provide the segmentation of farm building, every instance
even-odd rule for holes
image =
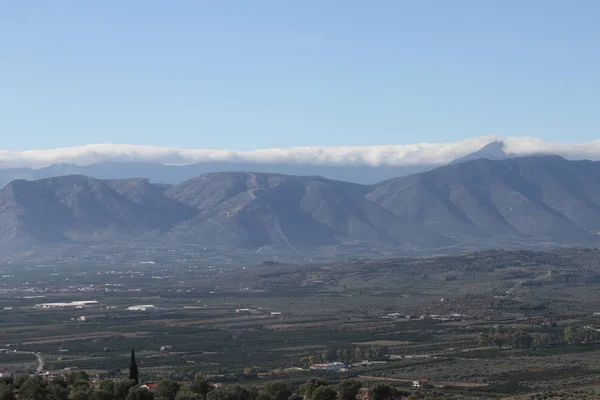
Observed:
[[[47,303],[36,304],[34,307],[37,308],[68,308],[66,307],[81,308],[87,306],[91,306],[99,303],[96,301],[74,301],[70,302]]]
[[[314,370],[331,371],[344,371],[348,369],[348,367],[346,364],[338,362],[333,363],[313,364],[310,368]]]
[[[126,309],[129,311],[158,311],[163,310],[165,309],[152,305],[134,305],[136,306],[131,306]]]
[[[86,315],[78,317],[78,319],[77,320],[81,322],[85,322],[93,320],[108,318],[106,314],[96,314],[94,315]]]
[[[413,383],[413,387],[416,388],[426,388],[431,386],[431,385],[427,379],[421,378],[417,380],[414,380]]]

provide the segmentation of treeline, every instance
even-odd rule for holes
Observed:
[[[500,349],[504,347],[510,347],[516,349],[544,349],[549,347],[555,340],[554,335],[547,333],[532,333],[522,330],[513,330],[508,332],[498,331],[490,333],[480,333],[478,336],[478,344],[484,346],[494,346]]]
[[[301,357],[300,361],[307,366],[313,365],[319,363],[342,362],[348,364],[359,362],[364,360],[375,361],[380,361],[387,360],[389,352],[388,348],[384,346],[379,346],[373,345],[371,346],[362,346],[352,347],[344,346],[328,347],[323,351],[310,355]]]
[[[564,329],[561,337],[560,332],[548,333],[530,332],[523,330],[515,330],[505,331],[500,327],[494,331],[487,333],[482,332],[478,336],[478,344],[484,346],[494,346],[500,349],[506,347],[517,349],[546,349],[553,345],[562,344],[566,344],[570,345],[577,344],[585,344],[600,341],[600,332],[592,328],[569,326]]]
[[[600,332],[594,329],[590,328],[570,326],[565,328],[563,334],[563,339],[566,344],[585,344],[600,341]]]
[[[134,380],[105,380],[93,383],[85,372],[77,372],[62,378],[47,380],[40,376],[19,375],[14,378],[10,377],[0,378],[0,400],[84,400],[385,400],[406,399],[410,400],[425,399],[451,399],[452,397],[433,391],[412,392],[384,384],[377,384],[365,389],[359,380],[344,380],[334,386],[323,380],[311,377],[305,384],[299,386],[284,382],[269,382],[260,389],[233,385],[216,387],[201,376],[197,377],[193,382],[183,383],[167,379],[160,381],[154,391],[144,385],[136,385]]]

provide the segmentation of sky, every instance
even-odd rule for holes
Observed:
[[[0,150],[48,149],[102,143],[146,145],[194,149],[224,149],[245,150],[302,146],[361,146],[453,142],[481,135],[530,136],[558,142],[586,142],[600,138],[600,23],[600,2],[596,0],[411,1],[407,0],[356,1],[352,0],[161,1],[155,0],[42,1],[0,0]]]

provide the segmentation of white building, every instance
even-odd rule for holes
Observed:
[[[310,368],[314,370],[333,371],[344,371],[348,369],[348,367],[346,364],[338,362],[333,363],[313,364]]]
[[[416,380],[413,381],[413,387],[416,388],[424,388],[429,387],[431,386],[428,380],[423,378]]]
[[[68,307],[81,308],[86,306],[90,306],[98,304],[98,301],[74,301],[70,302],[47,303],[36,304],[34,307],[37,308],[66,308]]]
[[[152,305],[135,305],[127,308],[127,310],[132,311],[158,311],[163,310],[165,309]]]

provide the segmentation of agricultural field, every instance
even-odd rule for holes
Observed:
[[[411,390],[413,380],[428,379],[432,391],[470,398],[519,398],[558,389],[593,391],[600,386],[600,318],[593,314],[600,311],[600,251],[593,249],[562,249],[549,252],[495,251],[441,257],[343,261],[326,263],[218,263],[166,256],[124,263],[78,262],[54,264],[6,263],[0,267],[0,373],[28,373],[59,374],[83,369],[92,376],[120,378],[127,369],[131,348],[135,348],[142,381],[155,381],[165,377],[188,381],[200,373],[214,381],[260,385],[276,380],[300,383],[315,375],[331,382],[354,377],[369,385],[384,382]],[[311,366],[339,361],[348,367],[340,371],[316,371]]]

